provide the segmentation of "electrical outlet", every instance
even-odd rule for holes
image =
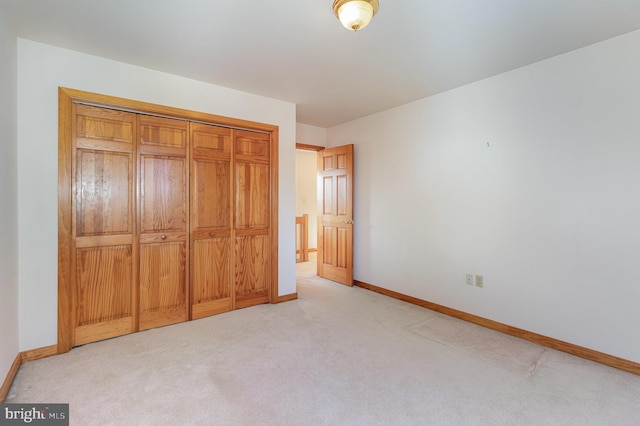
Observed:
[[[470,286],[473,286],[473,274],[466,274],[466,284]]]
[[[481,275],[476,275],[475,278],[475,283],[476,287],[483,288],[483,276]]]

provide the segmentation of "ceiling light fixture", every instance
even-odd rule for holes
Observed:
[[[334,0],[333,9],[336,16],[345,28],[353,31],[357,31],[366,27],[377,12],[379,7],[379,0]]]

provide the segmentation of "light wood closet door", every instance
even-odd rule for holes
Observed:
[[[270,179],[270,135],[259,133],[236,130],[234,134],[234,185],[235,221],[235,307],[240,308],[268,302],[271,272],[270,216],[271,212],[270,195],[271,184]]]
[[[78,345],[258,304],[279,301],[277,272],[278,180],[278,126],[195,112],[59,87],[58,207],[58,352],[63,353]]]
[[[74,105],[72,164],[72,222],[71,229],[72,257],[71,274],[72,290],[71,304],[72,346],[117,336],[135,331],[136,304],[136,275],[135,260],[136,256],[134,208],[135,186],[135,115],[128,113],[81,105]]]
[[[191,179],[190,183],[191,203],[191,279],[192,319],[196,319],[233,309],[232,276],[233,269],[232,208],[232,130],[216,126],[192,123],[190,129],[191,153]]]
[[[139,143],[138,147],[139,179],[139,330],[143,330],[188,320],[188,274],[189,268],[188,245],[188,221],[189,217],[188,194],[188,178],[189,174],[188,153],[188,123],[183,121],[139,115]]]

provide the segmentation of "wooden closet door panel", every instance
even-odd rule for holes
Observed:
[[[76,222],[77,226],[76,235],[80,237],[94,235],[133,234],[133,213],[132,198],[134,186],[132,153],[127,153],[77,149],[77,209]]]
[[[74,106],[75,114],[74,141],[75,147],[88,149],[103,148],[118,151],[132,152],[134,144],[135,114],[104,108],[78,104]]]
[[[207,156],[220,156],[220,158],[229,158],[231,151],[231,139],[232,129],[208,124],[198,123],[190,123],[190,131],[191,145],[194,156],[198,157],[198,152]]]
[[[135,240],[134,200],[135,186],[135,163],[134,158],[135,114],[84,105],[75,105],[73,109],[74,115],[72,161],[72,178],[74,190],[72,194],[72,235],[73,243],[72,276],[73,288],[71,302],[72,346],[83,344],[128,333],[135,331],[136,271],[134,267],[136,253]]]
[[[193,241],[192,262],[193,271],[192,276],[192,320],[215,314],[232,310],[231,267],[231,250],[229,238],[207,238]]]
[[[270,208],[269,201],[269,166],[264,164],[254,164],[246,162],[236,162],[236,196],[235,203],[236,229],[268,229]]]
[[[188,276],[189,268],[188,232],[189,216],[188,193],[189,178],[188,149],[188,122],[157,117],[139,116],[139,196],[138,200],[139,222],[139,329],[143,330],[188,320],[189,298]]]
[[[197,123],[192,123],[190,132],[191,148],[191,208],[191,286],[192,308],[191,317],[195,319],[227,311],[233,309],[232,276],[233,251],[232,246],[232,228],[231,129]]]
[[[78,257],[76,262],[78,283],[78,307],[77,324],[81,326],[131,315],[131,292],[132,252],[130,244],[120,246],[82,248],[77,250]]]
[[[140,163],[141,175],[140,217],[140,233],[158,233],[176,231],[186,232],[187,228],[187,165],[186,158],[151,155],[142,154]]]
[[[194,159],[192,166],[193,179],[192,215],[192,227],[193,231],[212,230],[229,230],[231,226],[231,193],[230,189],[231,173],[229,160],[214,161],[210,160]]]
[[[260,161],[269,162],[270,158],[270,134],[238,130],[235,131],[234,150],[237,159],[241,160]]]
[[[131,244],[120,246],[83,248],[77,250],[76,273],[76,310],[75,345],[79,345],[132,332],[133,328],[132,311],[132,293],[133,285],[132,280],[133,264]]]
[[[236,238],[235,254],[236,258],[235,279],[236,283],[235,292],[235,304],[236,308],[242,308],[258,304],[267,303],[269,300],[268,293],[270,281],[270,255],[269,250],[270,244],[269,235],[258,235],[254,236],[245,236]]]
[[[232,309],[231,284],[231,263],[232,259],[231,240],[231,214],[230,167],[229,160],[212,161],[194,158],[192,165],[192,195],[191,199],[192,225],[191,233],[192,261],[191,285],[192,291],[192,315],[194,319],[227,311]]]
[[[186,241],[176,241],[174,242],[141,244],[140,253],[140,308],[139,329],[143,330],[184,321],[187,319],[186,310]]]
[[[235,165],[234,169],[235,243],[235,307],[240,308],[268,302],[271,283],[271,252],[270,215],[271,211],[270,152],[270,135],[241,131],[236,131],[234,141]]]
[[[175,148],[178,154],[184,153],[187,147],[188,122],[181,120],[177,120],[151,116],[139,115],[140,131],[140,143],[142,151],[153,151],[155,147],[162,149]]]

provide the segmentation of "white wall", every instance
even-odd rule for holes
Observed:
[[[467,86],[329,129],[328,146],[355,143],[355,279],[640,363],[640,43],[638,31]],[[484,274],[484,290],[465,285],[465,273]]]
[[[296,150],[296,215],[301,216],[308,213],[309,226],[308,233],[308,247],[311,249],[317,249],[317,213],[318,209],[317,204],[317,151]]]
[[[325,147],[327,139],[327,129],[315,126],[299,123],[297,123],[296,128],[296,139],[297,143],[309,145],[313,145]]]
[[[57,170],[58,86],[65,87],[225,116],[266,123],[279,126],[279,295],[295,293],[295,235],[293,225],[295,218],[295,104],[254,95],[130,65],[25,40],[18,38],[18,129],[19,139],[18,162],[19,166],[20,316],[20,348],[24,350],[55,344],[57,340]]]
[[[17,51],[16,38],[11,30],[0,5],[0,198],[0,381],[3,381],[19,351],[18,290],[18,187],[16,110],[17,112]]]

